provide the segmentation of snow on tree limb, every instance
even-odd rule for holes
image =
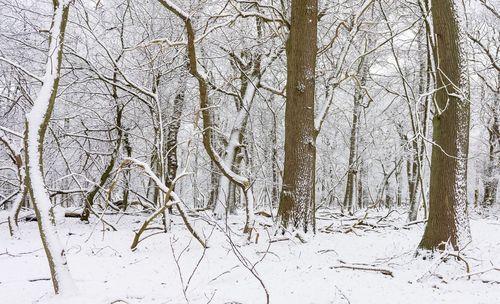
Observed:
[[[27,131],[25,140],[26,154],[27,183],[34,206],[41,237],[48,260],[55,293],[76,293],[76,287],[71,276],[66,258],[66,254],[60,241],[56,227],[51,200],[45,185],[43,170],[43,145],[46,131],[54,106],[58,88],[63,51],[64,36],[69,12],[70,1],[66,0],[54,3],[54,13],[50,33],[48,53],[48,57],[43,78],[43,84],[38,93],[31,110],[26,116],[26,123]]]
[[[152,179],[160,190],[168,196],[167,201],[164,205],[149,216],[136,234],[131,249],[134,250],[140,241],[140,237],[152,220],[161,214],[169,207],[176,206],[188,230],[203,247],[207,248],[206,240],[203,240],[200,233],[195,230],[194,226],[190,222],[181,200],[177,194],[164,184],[152,170],[150,166],[146,163],[133,158],[125,158],[121,165],[121,167],[131,164],[135,165],[141,168],[148,177]],[[182,177],[187,174],[182,174],[177,176],[172,182],[172,186]]]

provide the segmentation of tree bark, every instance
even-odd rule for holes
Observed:
[[[466,245],[470,238],[470,231],[467,210],[467,167],[469,132],[470,105],[468,99],[468,77],[465,62],[465,58],[460,41],[461,37],[460,19],[457,2],[452,0],[432,0],[432,16],[435,39],[433,54],[436,68],[435,114],[433,118],[433,142],[431,165],[429,215],[428,222],[419,248],[432,250],[445,248],[444,244],[449,243],[456,251]]]
[[[316,150],[315,143],[317,134],[314,123],[315,83],[315,75],[317,48],[317,24],[318,4],[317,0],[292,0],[291,9],[291,23],[290,32],[286,47],[287,57],[287,82],[286,89],[287,93],[285,117],[285,154],[283,180],[278,215],[284,228],[292,227],[301,228],[306,232],[315,232],[315,172]]]

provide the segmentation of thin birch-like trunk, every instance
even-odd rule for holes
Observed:
[[[54,1],[54,11],[50,33],[48,58],[43,79],[43,84],[34,102],[32,109],[26,116],[25,156],[26,162],[26,182],[34,207],[41,238],[47,257],[55,294],[76,292],[76,287],[70,274],[66,258],[66,253],[61,244],[56,227],[52,204],[45,184],[43,170],[43,146],[46,132],[55,104],[60,78],[60,70],[63,54],[64,36],[69,13],[70,1],[64,0],[62,1]]]

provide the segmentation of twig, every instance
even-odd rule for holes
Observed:
[[[470,277],[475,275],[479,275],[492,271],[500,271],[500,268],[496,267],[490,267],[490,268],[483,270],[475,272],[469,273],[471,272],[469,272],[465,274],[456,276],[451,279],[453,280],[457,280],[465,277],[470,278]]]
[[[191,281],[199,267],[206,254],[208,247],[204,246],[203,249],[202,253],[188,279],[186,285],[184,289],[184,292],[187,292],[188,289]],[[211,239],[210,238],[213,233],[215,229],[215,227],[214,227],[211,232],[207,239],[206,237],[205,240]]]
[[[351,303],[349,299],[347,297],[342,291],[343,290],[340,290],[335,284],[335,289],[339,292],[343,299],[345,299],[347,302],[349,304]]]
[[[389,211],[386,215],[382,217],[376,222],[377,224],[382,221],[389,217],[389,215],[393,213],[394,212],[396,212],[396,209],[393,209]]]
[[[260,259],[256,262],[252,264],[248,258],[244,256],[232,239],[230,232],[231,232],[231,229],[226,230],[215,220],[215,224],[219,229],[220,231],[224,233],[231,248],[231,250],[242,266],[246,268],[259,283],[264,291],[266,299],[266,304],[270,304],[270,295],[268,290],[263,280],[260,276],[255,267],[259,263],[264,259],[266,255],[265,255]],[[269,251],[270,243],[269,243],[266,251]]]
[[[173,258],[177,269],[181,284],[182,288],[183,295],[186,301],[186,303],[189,303],[186,290],[187,290],[182,273],[181,267],[179,262],[183,254],[189,247],[191,243],[191,239],[185,248],[176,256],[172,240],[173,238],[172,236],[170,239],[170,245]],[[174,242],[178,241],[174,237]]]
[[[216,280],[222,276],[226,274],[232,273],[231,272],[232,270],[241,266],[237,265],[233,267],[229,270],[225,271],[218,275],[214,278],[209,281],[209,283],[210,283]]]
[[[10,254],[7,250],[7,248],[4,253],[0,253],[0,256],[5,255],[12,257],[19,257],[16,255]]]
[[[44,281],[49,281],[52,279],[50,278],[38,278],[34,279],[30,279],[27,281],[31,282]]]

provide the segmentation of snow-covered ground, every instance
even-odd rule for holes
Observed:
[[[471,222],[473,241],[460,255],[463,259],[437,257],[425,260],[415,256],[415,250],[423,232],[424,224],[417,224],[402,229],[404,216],[394,212],[384,219],[385,211],[377,215],[369,214],[364,222],[378,227],[359,226],[349,229],[357,220],[328,219],[329,214],[322,214],[318,224],[319,229],[329,226],[330,233],[320,232],[303,244],[298,239],[269,242],[269,235],[263,226],[252,234],[251,242],[241,233],[243,218],[235,217],[229,220],[230,233],[225,233],[200,219],[195,221],[198,229],[203,230],[210,247],[205,251],[187,232],[180,219],[175,217],[170,234],[159,233],[141,242],[134,253],[129,248],[135,232],[145,218],[140,216],[106,216],[106,220],[116,224],[118,231],[103,231],[101,223],[85,224],[76,219],[68,218],[58,225],[63,244],[66,248],[70,268],[79,290],[76,296],[54,296],[47,263],[35,222],[20,222],[19,239],[11,239],[5,223],[7,212],[0,213],[0,304],[47,303],[266,303],[266,294],[262,283],[269,294],[269,303],[385,303],[492,303],[500,303],[500,271],[492,270],[466,278],[466,262],[470,267],[470,274],[500,266],[500,222],[497,217],[482,219],[475,215]],[[392,271],[392,277],[388,272],[357,270],[336,267],[352,265]]]

